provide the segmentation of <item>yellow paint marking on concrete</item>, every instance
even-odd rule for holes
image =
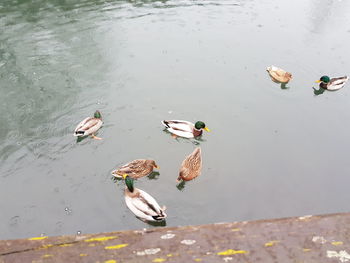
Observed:
[[[167,254],[167,257],[173,257],[173,254]]]
[[[53,255],[51,254],[46,254],[41,257],[46,258],[53,257]]]
[[[69,247],[74,245],[72,244],[63,244],[59,245],[59,247]]]
[[[199,258],[195,258],[194,261],[199,262],[203,260]]]
[[[163,258],[156,258],[151,262],[163,262],[167,260]]]
[[[341,241],[335,241],[330,243],[335,246],[342,245],[343,245],[343,242]]]
[[[44,236],[42,237],[34,237],[27,239],[30,240],[42,240],[48,238],[48,236]]]
[[[303,248],[303,252],[308,252],[312,250],[308,248]]]
[[[87,256],[87,254],[82,253],[78,256],[82,257]]]
[[[110,246],[106,246],[105,249],[111,250],[112,249],[119,249],[127,246],[130,244],[117,244],[119,245]]]
[[[110,240],[115,239],[118,237],[116,236],[109,236],[105,237],[101,237],[91,238],[83,241],[88,242],[92,242],[96,241],[101,242]]]
[[[238,250],[228,249],[228,250],[216,253],[218,254],[216,255],[231,255],[240,254],[244,254],[248,253],[248,251],[242,250]]]
[[[44,245],[38,248],[39,249],[46,249],[53,246],[53,244],[46,244],[48,245]]]
[[[265,242],[265,247],[269,247],[273,246],[279,242],[280,241],[272,240],[274,241],[270,241],[266,243]]]
[[[94,244],[90,244],[87,246],[93,247],[96,245]]]
[[[117,263],[117,261],[115,260],[108,260],[104,261],[104,263]]]
[[[231,229],[231,231],[236,232],[242,230],[239,228],[235,228]]]

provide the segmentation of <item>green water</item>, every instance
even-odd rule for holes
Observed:
[[[348,211],[350,172],[349,152],[350,146],[350,82],[341,90],[315,96],[312,87],[317,87],[314,82],[322,75],[339,76],[350,74],[350,1],[328,0],[268,0],[140,1],[2,0],[0,7],[0,239],[7,239],[35,236],[100,232],[153,227],[135,218],[124,203],[123,182],[113,182],[110,172],[119,165],[138,158],[153,158],[160,166],[160,175],[153,180],[144,178],[136,182],[136,186],[153,195],[161,205],[167,205],[167,226],[246,220]],[[201,141],[174,139],[163,131],[160,121],[164,119],[203,120],[212,131],[204,134]],[[203,161],[202,175],[179,190],[175,183],[181,162],[198,144],[202,147]],[[93,114],[97,108],[102,112],[104,125],[98,134],[103,140],[99,141],[88,138],[78,143],[73,135],[74,128],[82,119]],[[264,69],[271,64],[282,67],[293,73],[294,78],[284,90],[270,80]]]

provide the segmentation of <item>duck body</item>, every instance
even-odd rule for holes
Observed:
[[[285,83],[285,84],[289,82],[292,78],[292,74],[280,68],[276,67],[272,65],[266,69],[269,75],[272,80],[273,81],[277,83]]]
[[[181,120],[163,120],[162,123],[165,126],[166,130],[175,135],[181,137],[188,138],[192,138],[197,137],[202,135],[203,131],[203,129],[207,131],[211,131],[205,126],[204,122],[198,121],[194,125],[192,122]]]
[[[74,136],[82,137],[84,136],[93,135],[101,128],[102,124],[103,124],[101,115],[99,111],[96,111],[94,115],[94,117],[88,117],[86,118],[77,125],[74,131]]]
[[[183,180],[184,181],[189,181],[199,176],[201,172],[202,165],[201,148],[197,147],[191,154],[186,157],[184,161],[183,161],[179,171],[179,175],[177,180],[179,181]]]
[[[154,167],[155,168],[159,168],[155,162],[154,160],[140,159],[136,159],[124,165],[113,171],[112,172],[113,175],[118,178],[122,178],[124,174],[126,174],[131,177],[131,178],[136,179],[146,176],[153,172]]]
[[[323,76],[317,81],[319,84],[320,88],[326,89],[332,91],[338,90],[344,87],[349,78],[346,76],[342,77],[330,78],[327,76]]]
[[[160,221],[164,220],[167,216],[165,212],[166,207],[160,207],[156,200],[150,195],[144,191],[140,189],[133,187],[133,179],[126,175],[122,175],[125,180],[126,186],[124,194],[125,196],[125,201],[128,208],[139,218],[145,221]]]

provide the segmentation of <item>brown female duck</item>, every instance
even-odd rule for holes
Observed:
[[[159,167],[155,162],[154,160],[140,159],[136,159],[124,165],[113,171],[112,170],[112,175],[113,175],[118,178],[122,178],[124,174],[127,174],[130,178],[137,179],[148,175],[153,172],[154,167],[155,168],[159,169]]]
[[[197,147],[191,154],[186,157],[184,161],[183,161],[179,171],[179,175],[177,179],[177,181],[182,181],[180,180],[188,181],[193,179],[200,175],[202,166],[201,148]]]

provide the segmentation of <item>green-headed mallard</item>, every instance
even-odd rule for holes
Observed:
[[[188,121],[178,120],[163,120],[162,123],[165,126],[168,131],[177,136],[188,138],[193,138],[202,135],[203,129],[209,132],[210,131],[206,126],[204,122],[200,121],[198,121],[194,124]]]
[[[180,180],[188,181],[193,179],[200,175],[202,166],[201,148],[197,147],[191,154],[186,157],[184,161],[183,161],[179,171],[179,175],[177,179],[177,181],[182,181]]]
[[[159,167],[155,162],[154,160],[138,159],[137,159],[126,164],[111,172],[113,173],[111,174],[118,178],[122,178],[124,174],[126,174],[130,177],[134,179],[137,179],[148,175],[153,172],[154,167],[155,168],[159,169]]]
[[[95,139],[102,139],[100,138],[95,136],[95,133],[99,130],[103,123],[101,114],[98,110],[94,113],[94,117],[88,117],[86,118],[78,124],[76,128],[75,127],[74,136],[76,136],[81,137],[90,135]]]
[[[276,67],[272,65],[266,69],[269,74],[269,75],[273,82],[285,84],[289,82],[292,78],[292,74],[280,68]]]
[[[133,183],[134,179],[130,177],[126,174],[124,174],[123,177],[125,180],[126,187],[125,190],[125,201],[128,208],[139,218],[145,221],[160,221],[164,220],[167,216],[164,212],[166,208],[164,207],[160,207],[156,200],[150,195],[144,191],[138,188],[134,188]]]
[[[331,78],[327,76],[323,76],[318,80],[315,82],[320,83],[319,85],[321,88],[333,91],[341,89],[345,84],[348,80],[348,78],[347,76],[334,78]]]

